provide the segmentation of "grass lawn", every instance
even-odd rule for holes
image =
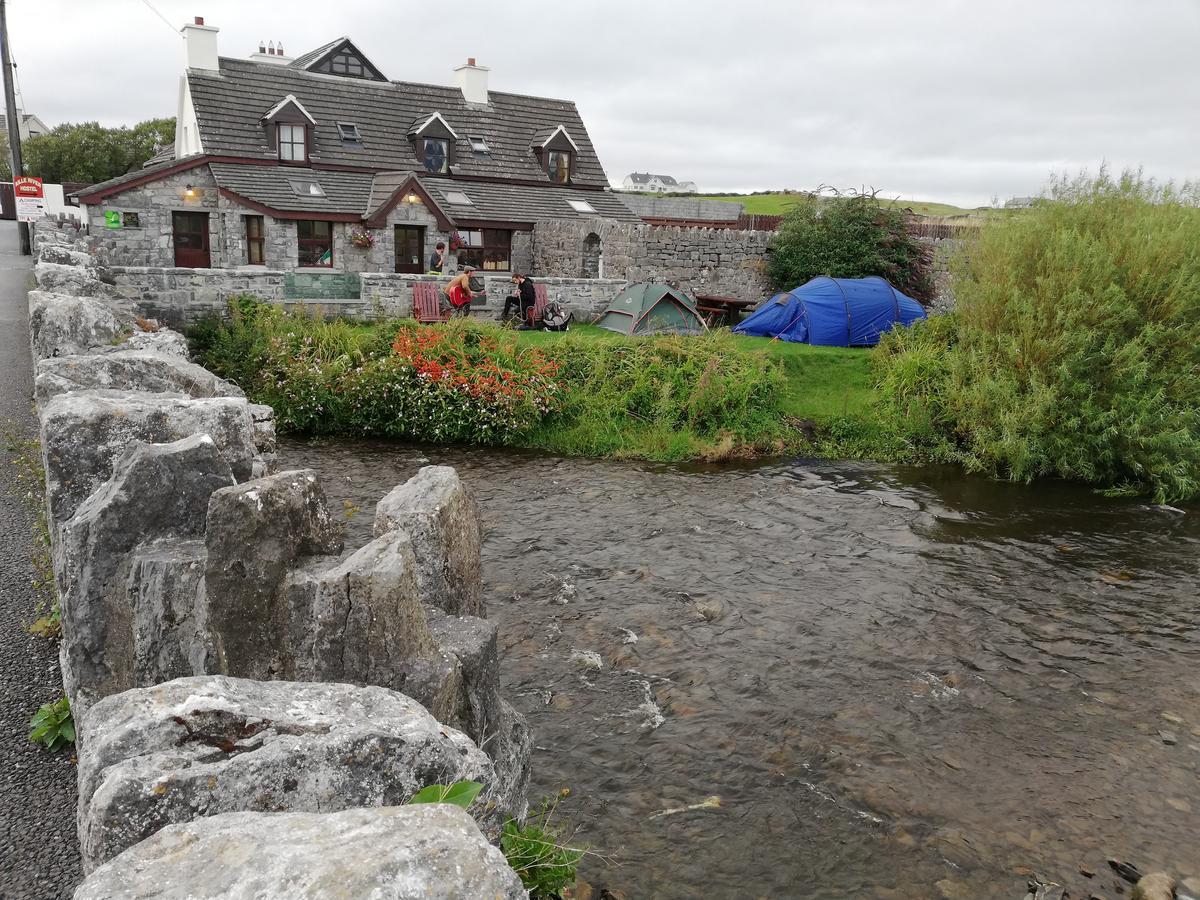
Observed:
[[[786,379],[786,386],[781,406],[785,415],[822,424],[836,418],[861,418],[867,416],[873,392],[870,375],[870,351],[866,349],[811,346],[758,337],[737,335],[733,338],[746,352],[765,355],[780,362]],[[610,342],[631,342],[646,339],[625,337],[595,326],[585,324],[572,326],[569,334]],[[564,333],[537,331],[517,332],[519,342],[528,345],[545,345],[564,338]]]
[[[756,215],[784,215],[797,198],[795,194],[771,193],[764,194],[733,196],[698,196],[697,199],[702,199],[741,203],[746,213]],[[881,198],[881,202],[894,203],[903,208],[910,208],[919,215],[937,217],[970,215],[986,212],[988,208],[968,209],[942,203],[901,199],[893,201],[887,198]]]

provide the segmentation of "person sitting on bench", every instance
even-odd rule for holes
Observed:
[[[449,312],[452,317],[466,317],[470,315],[471,309],[471,302],[475,295],[470,285],[470,278],[475,269],[472,265],[466,265],[461,272],[452,279],[446,287],[442,295],[442,301],[440,305],[443,314]]]
[[[504,308],[500,318],[502,322],[510,317],[513,306],[517,307],[520,321],[524,324],[528,324],[530,310],[536,305],[536,294],[533,281],[525,275],[514,273],[511,280],[516,287],[516,292],[506,298]]]

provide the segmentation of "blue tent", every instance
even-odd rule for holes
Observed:
[[[917,301],[900,292],[880,276],[852,279],[820,276],[791,291],[776,295],[733,329],[736,334],[776,337],[784,341],[829,346],[863,346],[877,344],[881,334],[890,330],[897,323],[907,326],[927,315]]]

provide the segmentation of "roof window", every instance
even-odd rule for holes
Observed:
[[[569,200],[566,201],[574,211],[582,213],[595,213],[596,211],[589,202],[582,200]]]
[[[348,142],[360,142],[361,140],[356,124],[347,122],[337,122],[337,127],[342,140]]]
[[[445,196],[448,203],[455,205],[474,205],[472,200],[463,192],[459,191],[448,191]]]
[[[312,196],[325,197],[325,192],[319,183],[315,181],[303,180],[289,180],[289,183],[294,193],[298,196]]]
[[[478,156],[490,156],[490,149],[484,137],[479,135],[468,135],[468,139],[472,152]]]

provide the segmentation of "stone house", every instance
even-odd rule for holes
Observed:
[[[599,229],[641,221],[612,191],[580,115],[573,102],[490,91],[488,69],[471,59],[455,69],[455,87],[392,81],[347,36],[290,60],[274,54],[237,59],[217,55],[217,29],[199,19],[183,28],[187,67],[180,80],[175,147],[141,170],[89,187],[77,194],[106,263],[122,266],[254,269],[325,273],[425,273],[434,244],[443,240],[452,248],[451,264],[471,264],[489,274],[532,269],[534,232],[540,222],[588,222],[571,276],[600,269]]]
[[[695,193],[697,189],[696,183],[689,181],[680,181],[669,175],[633,172],[627,175],[622,183],[622,189],[627,191],[653,193],[669,192],[674,193]]]

